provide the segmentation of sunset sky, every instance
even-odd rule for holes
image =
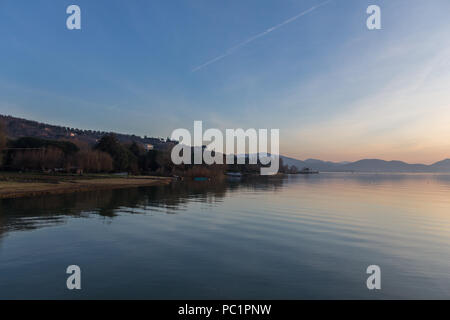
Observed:
[[[205,128],[280,128],[281,154],[301,159],[312,158],[336,161],[350,161],[366,158],[430,163],[450,157],[450,0],[390,0],[332,0],[326,3],[322,0],[209,0],[161,1],[127,0],[89,1],[85,0],[57,1],[1,0],[0,8],[0,113],[64,126],[166,137],[176,128],[192,129],[194,120],[203,120]],[[71,4],[80,5],[82,12],[82,30],[69,31],[66,27],[66,7]],[[381,7],[382,30],[369,31],[366,26],[366,7],[375,3]]]

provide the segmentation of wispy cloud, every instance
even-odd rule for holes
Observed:
[[[198,71],[232,54],[237,50],[260,38],[265,36],[274,31],[288,24],[293,22],[303,16],[327,4],[333,0],[327,0],[300,13],[262,32],[256,35],[251,37],[235,46],[228,49],[225,53],[214,58],[192,69],[192,73]]]

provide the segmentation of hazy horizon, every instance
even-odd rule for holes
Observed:
[[[376,156],[371,158],[356,157],[355,159],[333,160],[328,159],[324,159],[312,156],[295,157],[285,153],[281,149],[280,155],[285,157],[292,158],[298,160],[304,161],[309,160],[319,160],[323,161],[339,163],[344,162],[355,162],[361,160],[373,160],[396,161],[401,161],[410,164],[420,164],[431,165],[441,161],[450,159],[450,156],[448,157],[429,162],[409,162],[405,160],[399,159],[384,159]],[[57,126],[68,127],[76,129],[85,130],[93,130],[95,131],[99,129],[93,128],[82,128],[78,127],[76,128],[70,125],[60,124],[54,123],[50,123],[43,121],[39,121],[35,119],[22,119],[27,120],[36,121],[50,125]],[[131,132],[119,132],[112,130],[107,130],[104,132],[113,132],[119,134],[123,134],[132,135],[136,133]],[[166,139],[162,136],[146,136],[153,138],[161,138]],[[10,116],[14,117],[16,116],[8,114],[3,116]],[[144,138],[144,135],[140,136]]]

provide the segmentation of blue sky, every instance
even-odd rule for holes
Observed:
[[[196,71],[196,67],[224,54],[231,48],[323,2],[319,0],[247,1],[203,0],[173,1],[120,0],[112,1],[0,0],[0,113],[74,127],[166,137],[176,128],[193,128],[193,120],[204,120],[204,128],[279,128],[281,135],[281,153],[299,158],[318,158],[341,161],[372,157],[427,163],[450,157],[450,95],[447,91],[450,84],[450,2],[446,0],[370,0],[335,0],[237,49],[227,56]],[[80,5],[82,12],[82,30],[70,31],[66,29],[66,7],[71,4]],[[382,15],[382,30],[369,31],[366,26],[368,4],[379,4]]]

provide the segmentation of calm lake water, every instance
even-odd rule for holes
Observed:
[[[61,195],[24,199],[0,200],[0,299],[33,298],[83,299],[100,298],[187,299],[317,299],[450,298],[450,175],[414,174],[371,174],[325,173],[317,175],[217,183],[204,182],[175,184],[165,187],[152,187]],[[69,291],[66,287],[66,267],[75,264],[82,269],[82,291]],[[366,267],[375,264],[381,267],[382,290],[370,292],[366,286]]]

